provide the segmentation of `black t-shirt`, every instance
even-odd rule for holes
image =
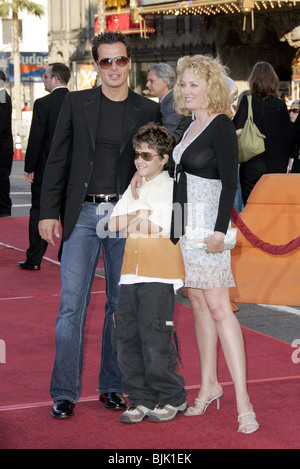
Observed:
[[[95,156],[93,171],[88,187],[87,194],[116,194],[116,179],[118,162],[120,151],[120,147],[122,140],[123,126],[125,115],[127,99],[123,101],[113,101],[109,99],[102,93],[101,96],[101,104],[99,114]]]

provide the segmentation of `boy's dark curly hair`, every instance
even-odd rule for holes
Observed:
[[[143,143],[156,152],[160,155],[168,154],[170,157],[176,142],[175,137],[169,132],[167,128],[162,125],[153,122],[149,122],[149,123],[139,128],[139,129],[133,138],[133,148],[136,149],[140,147]]]

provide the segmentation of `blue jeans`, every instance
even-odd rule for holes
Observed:
[[[106,294],[105,317],[102,334],[101,364],[99,378],[99,393],[115,392],[123,393],[121,372],[118,365],[116,352],[112,347],[113,315],[117,308],[119,289],[119,282],[124,250],[126,239],[117,237],[115,233],[111,234],[108,230],[107,225],[114,204],[104,204],[96,205],[86,201],[82,208],[76,225],[70,237],[64,242],[61,263],[61,301],[55,327],[55,335],[56,353],[50,388],[50,392],[54,401],[65,399],[75,403],[79,400],[81,389],[81,376],[83,361],[84,333],[87,309],[90,299],[92,285],[101,250],[102,249],[105,270],[106,286]]]

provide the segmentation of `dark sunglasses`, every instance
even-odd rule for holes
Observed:
[[[289,113],[293,113],[298,114],[300,111],[300,109],[289,109]]]
[[[151,161],[153,160],[155,156],[159,156],[159,154],[154,154],[147,152],[139,152],[135,151],[134,154],[134,158],[135,160],[139,158],[140,156],[143,160],[147,161]]]
[[[119,67],[124,67],[128,64],[129,60],[130,59],[124,56],[118,56],[120,57],[110,58],[104,58],[99,61],[95,62],[103,69],[109,69],[112,65],[113,61],[115,61],[116,65],[121,66]]]

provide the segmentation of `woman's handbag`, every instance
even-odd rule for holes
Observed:
[[[252,103],[252,95],[247,95],[248,103],[248,116],[240,136],[238,139],[239,155],[239,163],[243,163],[249,160],[255,156],[264,152],[265,150],[265,144],[264,140],[266,137],[259,130],[255,124],[253,120]]]
[[[204,238],[211,237],[215,233],[211,230],[208,230],[204,228],[197,228],[193,229],[187,226],[185,235],[187,240],[188,246],[192,249],[198,248],[203,249],[207,249],[207,245],[204,241]],[[234,248],[236,244],[237,234],[237,228],[233,228],[229,227],[227,231],[224,241],[224,249],[226,250]]]

